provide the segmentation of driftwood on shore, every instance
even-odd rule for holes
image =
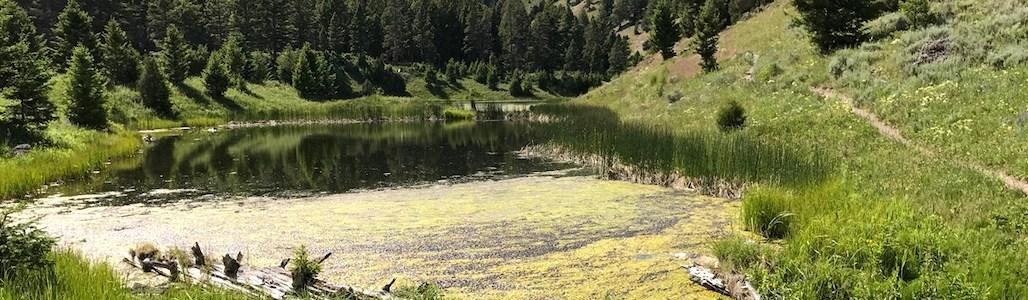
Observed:
[[[124,261],[134,267],[166,277],[173,281],[186,280],[191,282],[208,284],[256,296],[264,296],[283,300],[286,296],[299,294],[293,289],[293,278],[289,270],[285,268],[289,260],[287,259],[279,266],[263,268],[253,268],[242,265],[242,254],[238,253],[235,257],[226,254],[222,259],[222,264],[215,264],[207,260],[197,243],[192,247],[193,261],[187,266],[180,266],[178,261],[171,258],[148,255],[140,255],[133,250]],[[306,295],[313,299],[334,299],[338,298],[355,299],[393,299],[387,291],[367,290],[351,286],[334,284],[315,278],[305,289]],[[320,264],[329,258],[330,252],[315,262]]]
[[[721,274],[712,269],[696,264],[682,265],[688,272],[692,281],[712,291],[740,300],[761,300],[761,296],[743,276],[738,274],[729,274],[727,275]]]

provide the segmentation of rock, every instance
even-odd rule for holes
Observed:
[[[22,155],[27,154],[31,151],[32,147],[31,145],[27,144],[22,144],[15,146],[12,151],[15,155]]]

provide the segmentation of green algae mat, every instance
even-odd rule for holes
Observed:
[[[96,206],[75,204],[90,203],[90,196],[40,198],[24,215],[41,217],[41,224],[66,244],[94,257],[105,257],[116,263],[127,249],[140,242],[152,242],[161,247],[186,247],[197,241],[213,255],[242,251],[245,265],[274,266],[302,243],[316,253],[333,252],[322,276],[328,280],[369,287],[380,287],[394,277],[440,283],[454,298],[539,299],[628,298],[632,299],[711,298],[718,296],[692,284],[681,266],[690,254],[704,254],[713,237],[732,229],[730,222],[739,214],[736,202],[652,186],[551,172],[510,179],[451,184],[442,184],[294,198],[244,197],[197,201],[186,200],[156,205]]]

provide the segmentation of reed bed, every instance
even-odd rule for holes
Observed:
[[[545,132],[549,134],[549,141],[572,153],[597,155],[609,161],[632,166],[643,172],[667,174],[676,174],[709,182],[733,182],[777,184],[792,186],[805,186],[824,181],[833,169],[833,163],[824,157],[793,150],[781,145],[762,142],[743,134],[726,134],[718,132],[699,132],[677,133],[663,127],[622,122],[611,112],[604,108],[581,105],[570,105],[556,104],[533,107],[533,111],[542,114],[554,115],[566,121],[546,124]]]
[[[91,171],[99,168],[111,159],[136,153],[141,143],[141,139],[131,132],[125,131],[109,134],[79,130],[74,130],[69,133],[63,132],[59,134],[74,135],[70,137],[56,137],[50,139],[60,141],[65,144],[34,150],[27,154],[0,160],[0,199],[7,199],[19,197],[37,190],[45,184],[61,179],[81,177],[89,175]]]

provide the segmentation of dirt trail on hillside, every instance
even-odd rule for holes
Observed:
[[[853,98],[829,88],[823,87],[812,87],[810,90],[824,98],[834,98],[842,100],[852,112],[854,114],[866,120],[883,135],[915,150],[922,154],[933,156],[937,154],[929,148],[919,145],[904,137],[899,129],[888,124],[871,111],[858,107]],[[1010,175],[1003,171],[991,169],[978,163],[959,160],[953,160],[959,164],[1000,180],[1010,189],[1019,190],[1028,196],[1028,182]]]

